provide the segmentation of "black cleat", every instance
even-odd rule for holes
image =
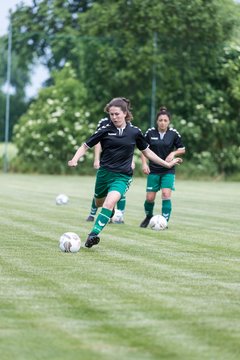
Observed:
[[[85,243],[85,247],[90,248],[95,245],[97,245],[100,241],[100,237],[95,233],[93,232],[89,234],[86,242]]]
[[[147,215],[145,219],[141,222],[140,227],[145,228],[149,225],[150,219],[153,217],[148,215]]]
[[[95,221],[94,220],[94,216],[93,215],[89,215],[86,220],[86,221],[91,222]]]

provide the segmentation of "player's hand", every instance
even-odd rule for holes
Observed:
[[[169,167],[173,167],[173,166],[181,164],[183,162],[182,158],[174,158],[173,160],[168,163],[172,166]]]
[[[99,169],[100,167],[100,162],[101,161],[98,160],[94,161],[93,166],[95,169]]]
[[[142,168],[144,174],[148,175],[150,172],[149,166],[147,165],[143,165]]]
[[[76,167],[78,163],[79,162],[75,161],[73,159],[69,161],[68,162],[68,166],[72,167]]]

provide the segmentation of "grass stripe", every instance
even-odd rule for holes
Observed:
[[[92,227],[85,220],[90,209],[94,183],[94,177],[21,175],[0,175],[1,284],[0,347],[1,359],[54,359],[105,359],[198,359],[238,359],[240,354],[240,275],[239,238],[240,231],[239,213],[240,189],[237,183],[178,181],[176,191],[173,195],[173,211],[168,230],[161,232],[138,228],[144,216],[143,205],[145,198],[145,179],[135,179],[127,195],[127,205],[124,225],[108,225],[101,234],[101,243],[91,249],[82,248],[78,254],[61,253],[58,247],[58,239],[63,232],[76,231],[84,242]],[[57,206],[54,199],[58,193],[65,193],[71,198],[67,206]],[[161,208],[160,196],[156,203],[156,214]]]

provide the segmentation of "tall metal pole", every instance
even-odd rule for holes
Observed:
[[[12,38],[12,33],[11,16],[11,12],[10,10],[9,16],[9,20],[8,43],[8,52],[7,65],[7,69],[6,98],[6,103],[5,124],[5,135],[4,156],[4,172],[6,173],[8,170],[8,151],[9,131],[9,124],[10,104],[10,96],[11,76],[11,58]]]
[[[155,59],[157,47],[157,34],[158,33],[154,32],[153,37],[153,56],[152,75],[152,84],[151,103],[151,127],[154,127],[155,120],[156,104],[156,64]]]

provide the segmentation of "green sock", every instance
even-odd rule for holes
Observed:
[[[144,206],[145,214],[150,217],[153,216],[153,212],[154,204],[156,203],[152,202],[145,201]]]
[[[97,211],[96,203],[95,202],[95,197],[94,199],[93,197],[91,206],[91,210],[90,214],[93,216],[95,216]]]
[[[162,216],[166,218],[167,221],[169,221],[171,213],[172,208],[172,204],[170,199],[166,200],[162,200]]]
[[[117,205],[117,209],[121,211],[123,213],[125,209],[126,203],[126,199],[125,195],[118,201]]]
[[[110,217],[112,214],[112,210],[110,210],[106,208],[102,208],[101,212],[99,214],[91,231],[97,234],[98,234],[102,231],[105,226],[109,221]]]

